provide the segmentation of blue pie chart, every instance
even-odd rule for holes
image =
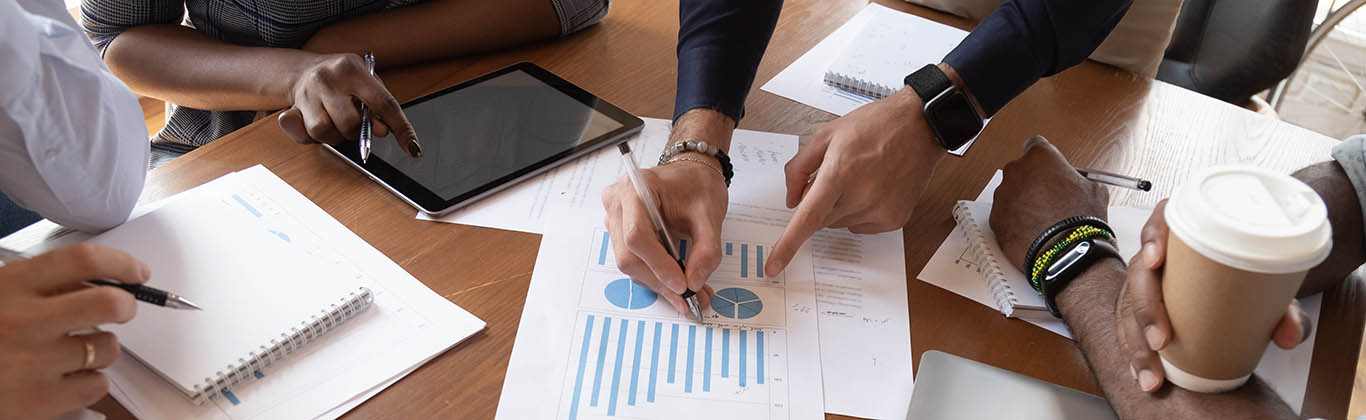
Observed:
[[[719,316],[735,319],[748,319],[757,316],[762,310],[763,306],[762,302],[754,292],[743,288],[726,288],[716,292],[716,298],[712,300],[711,307]]]
[[[646,308],[654,304],[658,297],[656,293],[649,289],[633,282],[627,278],[611,281],[605,288],[605,297],[612,304],[623,309],[630,309],[632,310]]]

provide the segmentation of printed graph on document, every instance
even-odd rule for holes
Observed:
[[[702,308],[704,322],[721,323],[774,327],[786,325],[784,282],[782,275],[767,276],[762,267],[772,247],[759,243],[723,239],[721,246],[722,262],[707,283],[716,291],[716,298],[706,307]],[[633,281],[617,269],[613,254],[610,234],[600,228],[593,235],[581,299],[580,307],[601,310],[627,310],[643,315],[678,320],[686,319],[651,290]],[[679,248],[685,259],[692,242],[682,238]]]
[[[699,324],[678,313],[652,290],[634,282],[615,268],[610,234],[600,229],[594,233],[576,319],[558,417],[571,419],[626,418],[659,418],[683,414],[718,418],[788,419],[786,320],[781,276],[771,278],[764,275],[761,264],[771,247],[762,244],[727,240],[722,243],[722,264],[708,282],[717,292],[717,297],[703,311],[704,323]],[[690,243],[681,239],[680,250],[685,256]]]

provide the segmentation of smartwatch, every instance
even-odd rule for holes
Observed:
[[[977,136],[983,128],[984,117],[964,91],[950,80],[937,65],[930,64],[904,77],[904,83],[918,94],[924,104],[923,114],[935,137],[936,142],[948,151],[956,150]]]

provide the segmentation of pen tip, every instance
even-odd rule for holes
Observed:
[[[1152,187],[1152,185],[1150,181],[1143,180],[1138,183],[1138,188],[1143,191],[1150,191]]]

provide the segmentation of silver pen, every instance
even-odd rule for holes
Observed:
[[[1077,168],[1077,172],[1083,177],[1092,181],[1115,186],[1145,191],[1150,191],[1152,186],[1150,181],[1140,179],[1097,170]]]
[[[368,108],[363,101],[360,105],[361,115],[361,119],[359,141],[359,151],[363,164],[368,163],[368,158],[371,152],[372,126]],[[374,76],[374,64],[375,60],[372,52],[367,52],[362,56],[370,76]]]
[[[624,142],[617,146],[625,162],[627,173],[631,183],[646,209],[659,239],[669,254],[679,265],[680,269],[685,270],[685,264],[678,249],[678,243],[674,241],[665,224],[659,211],[658,206],[644,181],[639,168],[633,159],[629,145]],[[696,320],[701,321],[700,306],[695,292],[686,287],[681,296],[685,301],[692,316]]]

